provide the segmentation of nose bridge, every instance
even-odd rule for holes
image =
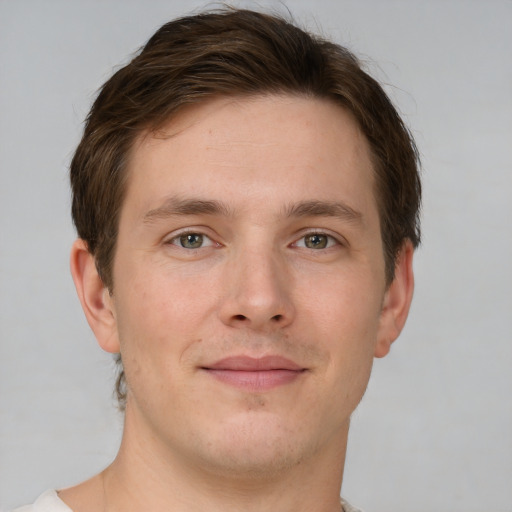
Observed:
[[[229,284],[229,292],[221,309],[221,314],[225,323],[238,324],[242,323],[256,329],[268,328],[270,326],[283,326],[289,323],[293,316],[293,306],[291,298],[291,281],[287,277],[286,266],[281,255],[267,239],[258,243],[251,243],[240,248],[233,253],[230,262],[227,266],[225,279]]]

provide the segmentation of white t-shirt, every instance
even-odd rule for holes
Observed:
[[[48,490],[41,495],[35,502],[34,504],[21,507],[14,510],[11,512],[73,512],[58,496],[56,490]]]
[[[33,505],[28,505],[14,510],[11,512],[73,512],[58,496],[56,490],[48,490],[39,497]],[[361,511],[353,507],[344,500],[342,499],[342,503],[344,512],[361,512]]]

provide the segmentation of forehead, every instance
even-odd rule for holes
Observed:
[[[361,203],[373,201],[373,170],[368,143],[351,114],[341,107],[328,100],[291,96],[257,96],[249,98],[216,98],[184,109],[160,129],[141,134],[132,148],[128,168],[128,184],[127,199],[137,199],[139,208],[150,208],[167,195],[190,195],[219,199],[229,197],[231,189],[243,190],[245,195],[270,206],[270,199],[280,195],[287,195],[291,200],[316,199],[332,201],[347,199]],[[359,208],[370,206],[359,204]]]

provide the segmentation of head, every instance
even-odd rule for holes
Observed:
[[[156,134],[189,107],[205,104],[219,98],[251,99],[268,96],[283,96],[326,101],[350,114],[367,143],[373,171],[373,191],[379,216],[386,286],[393,282],[397,258],[406,242],[415,248],[419,242],[420,182],[418,172],[418,155],[412,138],[381,86],[363,70],[356,57],[346,49],[308,33],[279,17],[245,10],[226,10],[177,19],[161,27],[129,64],[118,70],[103,86],[87,119],[83,136],[71,163],[71,181],[73,194],[72,215],[79,235],[94,258],[98,274],[109,293],[115,297],[116,289],[113,268],[115,263],[119,224],[129,181],[128,168],[136,142],[144,134]],[[118,383],[118,393],[123,400],[123,375],[122,371]]]

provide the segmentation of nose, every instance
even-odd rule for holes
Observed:
[[[231,261],[226,264],[223,287],[226,291],[219,309],[221,321],[228,326],[265,332],[281,329],[292,323],[295,315],[295,310],[292,299],[293,280],[285,263],[269,247],[268,250],[248,251],[235,255]]]

